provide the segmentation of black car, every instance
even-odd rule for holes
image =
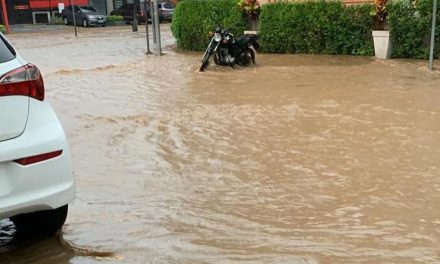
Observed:
[[[110,15],[113,15],[122,16],[124,21],[128,23],[134,22],[133,21],[133,4],[125,4],[123,5],[117,9],[111,12]],[[137,7],[136,16],[139,23],[145,23],[147,16],[149,20],[150,18],[150,14],[149,10],[146,11],[144,6],[142,3],[141,5]]]
[[[98,25],[105,26],[106,24],[107,17],[92,6],[73,6],[74,11],[75,15],[75,21],[77,25],[81,25],[85,27],[92,25]],[[73,24],[72,6],[69,6],[62,11],[62,17],[65,25]]]

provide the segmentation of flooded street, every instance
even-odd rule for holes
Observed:
[[[0,222],[0,263],[71,264],[100,263],[426,263],[440,263],[440,74],[427,72],[425,62],[391,60],[377,61],[368,57],[347,57],[258,54],[256,67],[235,69],[211,66],[206,73],[197,73],[202,53],[189,53],[175,50],[168,24],[163,24],[164,57],[145,55],[145,35],[130,33],[131,27],[80,29],[78,40],[73,37],[73,30],[38,33],[14,34],[8,36],[23,57],[39,66],[45,78],[47,95],[66,131],[72,151],[77,185],[77,199],[72,205],[62,236],[53,239],[15,238],[13,224],[4,220]]]

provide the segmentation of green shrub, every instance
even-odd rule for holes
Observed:
[[[370,12],[374,9],[372,5],[356,5],[345,7],[339,2],[318,0],[306,2],[279,2],[263,5],[261,9],[260,20],[260,43],[263,51],[277,53],[297,53],[343,55],[365,55],[370,56],[374,54],[373,41],[371,31],[374,25],[374,19]],[[190,50],[204,50],[210,39],[207,33],[218,26],[229,29],[236,35],[242,34],[246,24],[236,0],[186,0],[180,2],[175,11],[172,24],[172,30],[179,47]],[[429,54],[432,13],[432,0],[391,0],[387,6],[388,13],[387,20],[391,34],[393,46],[393,58],[427,59]],[[440,59],[440,5],[439,5],[436,34],[435,57]]]
[[[52,18],[51,16],[50,24],[55,25],[63,25],[64,23],[63,19],[61,18],[63,17],[57,16],[53,16]]]
[[[340,2],[332,2],[319,1],[315,2],[294,3],[280,2],[264,5],[261,12],[260,31],[260,37],[262,49],[267,52],[284,53],[336,54],[343,55],[372,55],[374,52],[371,30],[373,24],[373,20],[370,12],[372,8],[371,5],[352,6],[345,8]]]
[[[109,15],[111,16],[107,16],[107,22],[116,22],[123,21],[123,17],[118,15]]]
[[[210,39],[208,33],[218,27],[229,29],[233,33],[237,35],[242,35],[245,28],[245,21],[236,0],[185,0],[178,4],[173,15],[172,26],[172,31],[177,41],[177,46],[184,49],[201,51],[206,49]]]
[[[432,13],[432,0],[420,0],[412,2],[412,3],[401,1],[390,2],[387,7],[388,11],[388,15],[387,19],[389,28],[391,33],[391,37],[393,46],[393,58],[400,58],[427,59],[429,55],[431,29]],[[436,34],[435,57],[440,59],[440,23],[437,23]],[[437,21],[440,21],[440,9],[437,12]]]
[[[6,29],[4,25],[2,24],[0,24],[0,32],[5,33],[6,33]]]

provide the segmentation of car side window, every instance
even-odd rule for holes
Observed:
[[[3,63],[14,59],[16,56],[15,52],[11,46],[6,41],[1,35],[0,38],[0,63]]]

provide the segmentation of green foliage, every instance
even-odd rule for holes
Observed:
[[[107,22],[118,22],[123,21],[123,17],[118,15],[109,15],[111,16],[107,16]]]
[[[52,18],[51,16],[50,24],[55,25],[63,25],[64,23],[62,17],[58,16],[53,16]]]
[[[343,55],[365,55],[370,56],[374,54],[373,41],[371,31],[374,27],[374,19],[370,11],[375,9],[373,5],[356,5],[345,7],[339,2],[318,0],[306,2],[277,2],[261,6],[260,23],[260,43],[263,51],[278,53],[297,53]],[[204,50],[210,39],[207,33],[218,26],[230,29],[235,35],[242,35],[246,22],[239,7],[237,0],[185,0],[178,5],[173,16],[172,30],[179,47],[190,50]],[[393,58],[404,58],[427,59],[429,54],[432,13],[432,0],[397,0],[388,2],[386,7],[387,13],[387,22],[391,35],[393,46]],[[440,5],[439,5],[436,34],[435,57],[440,59]]]
[[[373,55],[374,51],[371,30],[374,21],[370,13],[372,5],[351,6],[346,8],[339,2],[335,2],[317,1],[317,2],[290,3],[286,2],[280,2],[269,4],[263,6],[260,18],[260,37],[262,49],[267,52],[284,53],[298,53],[352,55]]]
[[[239,0],[238,4],[244,15],[248,17],[250,19],[257,20],[260,14],[261,8],[261,7],[258,1],[256,0]]]
[[[5,33],[6,33],[6,29],[4,25],[2,24],[0,24],[0,32]]]
[[[387,19],[393,45],[393,57],[398,58],[428,59],[429,54],[431,29],[432,15],[432,0],[419,0],[410,2],[405,0],[406,1],[398,1],[390,2],[387,7],[388,11],[388,15]],[[435,57],[440,59],[440,9],[437,12],[436,41],[435,50]]]
[[[245,28],[245,22],[237,0],[186,0],[179,3],[174,11],[172,23],[172,30],[173,34],[177,40],[178,47],[189,50],[194,50],[201,51],[206,49],[210,39],[208,33],[218,27],[228,29],[236,35],[242,35]]]

